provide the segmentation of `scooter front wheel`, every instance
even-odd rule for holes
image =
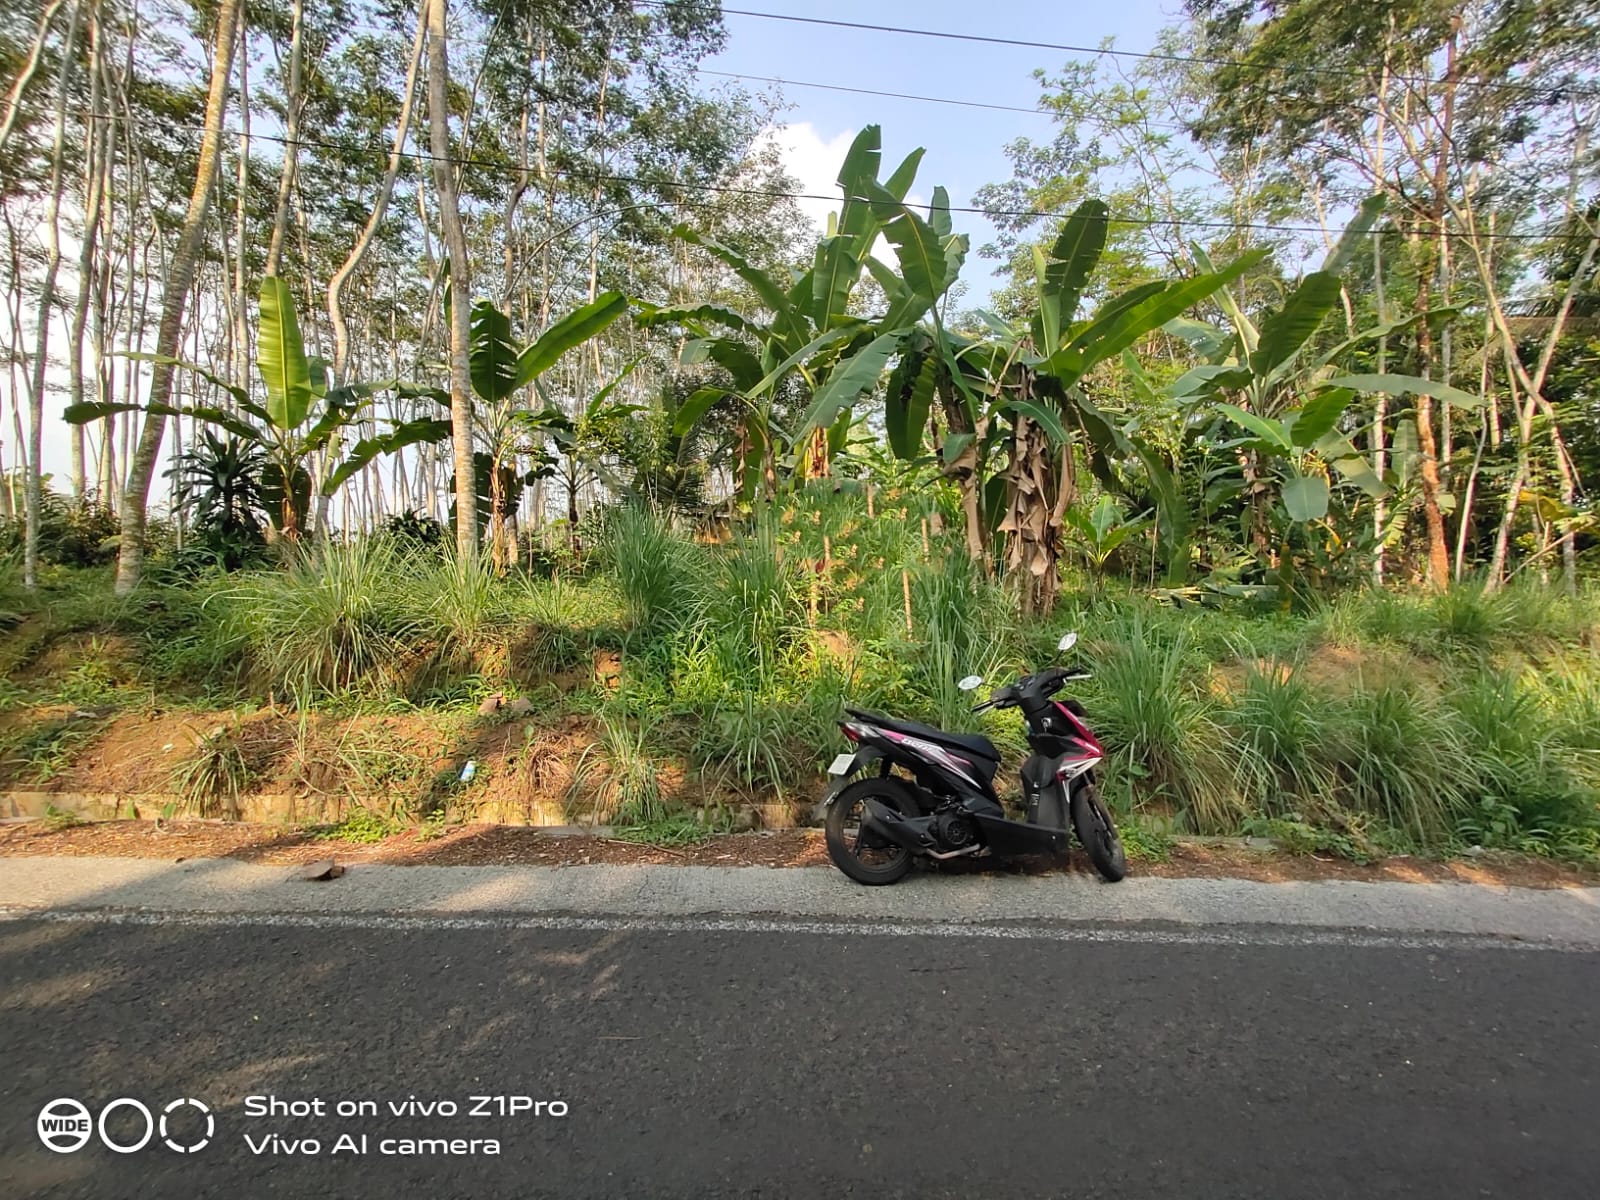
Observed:
[[[852,783],[841,791],[828,808],[825,825],[826,842],[829,855],[835,866],[856,882],[871,886],[888,885],[899,881],[910,869],[913,855],[910,850],[875,835],[865,824],[866,801],[872,798],[904,815],[913,814],[916,810],[907,785],[893,778],[869,778]]]
[[[1098,873],[1109,883],[1123,880],[1127,872],[1125,852],[1116,828],[1094,784],[1087,784],[1076,789],[1071,799],[1071,814],[1074,831]]]

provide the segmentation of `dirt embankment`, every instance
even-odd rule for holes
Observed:
[[[51,795],[101,798],[89,815],[110,816],[134,807],[139,816],[229,816],[231,801],[244,816],[264,820],[337,820],[356,805],[388,817],[415,819],[444,809],[451,818],[537,824],[610,820],[618,795],[606,785],[611,767],[594,720],[583,714],[478,717],[473,711],[347,716],[293,714],[269,709],[253,712],[99,712],[66,704],[0,713],[0,791]],[[664,753],[652,763],[656,785],[668,805],[749,810],[767,824],[789,824],[810,799],[808,793],[779,798],[744,794]],[[461,779],[468,762],[473,766],[469,781]]]

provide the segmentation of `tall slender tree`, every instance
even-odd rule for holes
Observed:
[[[206,221],[220,164],[223,129],[242,0],[220,0],[215,15],[211,70],[195,179],[186,214],[166,272],[155,352],[160,357],[152,366],[149,399],[151,408],[145,414],[131,462],[122,505],[116,591],[123,595],[137,587],[143,571],[148,497],[165,429],[167,407],[172,391],[175,371],[171,362],[180,348],[186,307],[206,236]]]
[[[472,394],[470,364],[470,331],[471,277],[469,251],[459,209],[455,167],[449,132],[449,72],[447,30],[447,0],[422,0],[428,9],[430,138],[441,231],[449,269],[449,356],[450,394],[455,480],[457,553],[467,559],[477,553],[478,536],[472,434]]]

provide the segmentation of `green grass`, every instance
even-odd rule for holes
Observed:
[[[711,810],[700,814],[681,812],[661,816],[653,820],[619,825],[613,835],[623,841],[669,848],[703,844],[716,834],[731,831],[731,822],[721,810]]]
[[[0,737],[0,780],[16,783],[40,785],[49,783],[69,769],[77,753],[87,746],[105,728],[105,722],[69,717],[47,719],[13,727]]]
[[[319,840],[339,841],[354,844],[373,844],[381,841],[398,830],[392,821],[368,808],[352,807],[348,813],[340,822],[314,827],[309,831],[311,836]]]

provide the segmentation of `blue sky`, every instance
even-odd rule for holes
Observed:
[[[1040,90],[1031,76],[1036,67],[1053,72],[1075,54],[1024,47],[990,45],[753,18],[729,13],[724,18],[729,35],[726,50],[703,64],[711,70],[1026,107],[1035,106]],[[976,189],[1010,175],[1002,147],[1019,136],[1048,140],[1054,125],[1046,116],[859,95],[788,85],[781,90],[792,107],[784,115],[789,127],[779,136],[789,168],[809,192],[838,193],[833,181],[845,149],[863,124],[882,125],[887,164],[921,145],[926,151],[913,198],[925,201],[934,184],[944,184],[956,206],[969,204]],[[1149,50],[1161,28],[1177,20],[1181,0],[1118,0],[1114,3],[1041,5],[1035,0],[989,0],[985,3],[927,0],[865,6],[845,0],[727,0],[730,8],[1092,47],[1111,37],[1119,50]],[[964,275],[975,301],[990,288],[976,250],[993,232],[981,216],[956,214],[955,228],[970,235],[974,251]],[[830,209],[822,204],[805,206],[814,217]],[[706,75],[707,86],[725,82]]]

